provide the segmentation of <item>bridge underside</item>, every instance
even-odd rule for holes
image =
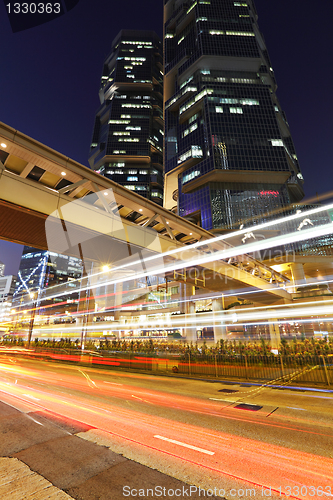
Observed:
[[[143,261],[153,255],[163,255],[159,261],[147,270],[146,262],[140,267],[141,272],[159,272],[166,275],[170,281],[184,281],[199,288],[219,292],[239,293],[245,290],[255,293],[256,301],[272,302],[283,299],[290,300],[290,295],[283,287],[287,280],[281,275],[248,255],[239,255],[234,259],[220,260],[224,250],[232,251],[233,247],[224,241],[212,242],[213,235],[196,225],[124,188],[0,122],[0,140],[7,147],[0,151],[0,206],[2,216],[0,220],[0,238],[41,249],[74,256],[101,265],[108,264],[112,267],[124,263],[128,266],[131,260]],[[210,258],[215,251],[217,256],[215,261],[205,262],[205,254]],[[203,243],[199,250],[191,247],[196,242]],[[200,265],[190,263],[196,261],[198,254],[202,259]],[[164,255],[175,250],[180,251],[176,256]],[[171,266],[179,273],[173,276]],[[187,271],[181,270],[182,262]]]

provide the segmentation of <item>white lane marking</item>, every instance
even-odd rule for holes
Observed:
[[[29,415],[27,414],[25,415],[36,423],[43,426],[44,424],[41,423],[36,420]]]
[[[302,408],[292,407],[286,407],[286,408],[298,410],[306,411],[306,410]]]
[[[144,402],[151,404],[154,404],[150,402],[139,397],[132,395],[132,397],[141,401]]]
[[[25,396],[34,400],[39,401],[41,400],[37,398],[28,394],[23,394],[23,396]]]
[[[216,401],[229,402],[237,402],[235,401],[234,401],[226,399],[210,398],[208,399]]]
[[[102,381],[105,383],[113,385],[117,385],[121,386],[124,384],[110,382],[106,381]]]
[[[195,446],[184,443],[171,439],[158,435],[154,435],[154,438],[160,439],[174,444],[198,451],[205,454],[210,455],[214,455],[215,453],[211,451],[206,450]]]

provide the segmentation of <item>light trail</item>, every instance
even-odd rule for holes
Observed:
[[[103,282],[102,286],[107,286],[136,279],[148,277],[152,275],[158,275],[194,266],[199,266],[219,260],[227,259],[241,255],[248,254],[282,245],[290,244],[317,237],[327,235],[333,233],[333,224],[329,223],[321,226],[314,226],[312,228],[262,240],[236,247],[230,247],[216,252],[212,252],[190,260],[182,261],[172,265],[154,268],[150,268],[147,272],[131,272],[131,275]],[[110,272],[114,273],[137,265],[142,267],[142,262],[146,263],[169,256],[184,252],[187,253],[192,250],[218,242],[230,239],[250,232],[261,230],[266,228],[306,217],[333,209],[333,203],[324,207],[320,207],[272,221],[255,226],[212,238],[166,252],[129,262],[112,268]],[[47,296],[51,299],[78,292],[78,289]],[[97,288],[102,284],[97,284],[79,288],[80,292]],[[102,271],[91,275],[90,278],[104,274]],[[88,279],[89,277],[80,278],[77,282],[82,282],[82,279]]]
[[[197,266],[205,266],[205,264],[220,260],[224,260],[244,254],[249,254],[264,250],[278,246],[290,244],[305,240],[327,235],[333,233],[333,223],[323,226],[310,228],[296,234],[292,233],[287,235],[280,236],[252,243],[245,244],[241,247],[234,247],[220,251],[215,252],[191,259],[192,260],[181,261],[161,267],[152,268],[147,271],[143,271],[133,272],[130,276],[113,279],[103,282],[103,286],[108,286],[131,281],[142,278],[146,278],[152,275],[157,276],[161,274],[165,274],[170,272]],[[101,286],[101,284],[91,285],[80,288],[80,291],[92,290]],[[69,294],[74,293],[71,291],[48,296],[48,299],[52,299]],[[163,254],[160,254],[153,258],[161,258]],[[181,250],[188,252],[187,248]],[[117,270],[113,267],[112,272]]]
[[[152,310],[150,316],[155,316],[154,319],[142,318],[138,316],[139,320],[131,322],[127,319],[120,322],[102,322],[92,325],[86,325],[86,331],[104,331],[107,325],[111,326],[112,331],[130,331],[140,329],[152,329],[189,328],[189,325],[194,325],[199,329],[205,326],[211,327],[218,323],[225,327],[238,325],[242,326],[272,324],[283,324],[291,321],[301,323],[332,321],[332,300],[322,301],[318,306],[318,302],[313,302],[297,304],[287,304],[273,305],[270,307],[260,306],[251,308],[226,310],[213,312],[201,313],[199,317],[195,314],[187,314],[185,319],[182,315],[175,315],[165,319],[164,317],[155,315]],[[36,326],[35,332],[46,333],[57,332],[56,328],[39,328]],[[80,332],[83,326],[72,326],[66,328],[68,333]],[[306,318],[315,316],[317,318],[306,319]],[[63,325],[58,327],[63,330]]]
[[[125,409],[115,406],[113,399],[117,394],[124,398],[128,392],[133,392],[133,386],[123,388],[118,386],[112,387],[112,393],[105,391],[105,400],[99,390],[93,403],[90,396],[97,392],[81,381],[82,391],[79,395],[72,391],[67,395],[60,393],[55,378],[53,390],[48,380],[44,381],[47,386],[47,391],[29,387],[29,393],[25,386],[27,382],[22,380],[19,386],[11,387],[5,386],[2,392],[18,398],[25,403],[24,395],[42,398],[40,403],[26,402],[46,411],[51,411],[69,418],[73,418],[81,422],[99,429],[109,436],[112,442],[129,443],[133,452],[147,450],[150,457],[152,452],[158,461],[161,456],[167,457],[167,465],[174,468],[185,462],[195,475],[199,474],[203,479],[210,470],[210,479],[217,483],[228,478],[238,481],[242,484],[252,484],[260,487],[271,488],[275,492],[279,492],[280,483],[291,485],[304,484],[324,487],[332,483],[333,460],[325,457],[244,437],[166,418],[147,414],[144,409],[143,402],[138,402],[139,410]],[[204,411],[208,403],[197,398],[186,397],[181,407],[186,411]],[[159,391],[160,405],[164,400],[164,405],[178,408],[183,396],[169,395]],[[200,462],[196,457],[197,451],[186,447],[182,452],[177,443],[195,443],[203,450],[213,452],[214,456],[203,454]],[[237,421],[262,427],[262,418],[244,415],[238,417]],[[161,428],[171,442],[162,440],[165,444],[158,448],[154,442]],[[151,399],[157,391],[136,389],[136,394]],[[279,425],[275,428],[300,432],[307,430],[291,425]],[[234,408],[229,415],[220,418],[236,417]],[[311,496],[294,495],[295,498],[310,498]],[[70,378],[65,377],[69,384],[74,372],[73,366]],[[38,370],[43,378],[45,372]],[[283,485],[282,494],[287,495]],[[327,434],[327,438],[332,439],[332,434]],[[136,438],[132,437],[135,428]],[[211,403],[213,409],[217,403]],[[314,435],[326,435],[314,432]],[[270,426],[277,425],[271,421]],[[188,405],[192,399],[192,407]],[[95,372],[89,370],[90,375]]]

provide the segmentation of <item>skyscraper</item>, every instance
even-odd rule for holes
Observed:
[[[99,95],[101,104],[96,115],[89,162],[92,169],[133,191],[160,204],[163,202],[163,83],[162,42],[153,31],[122,30],[113,41],[111,51],[104,64]]]
[[[54,252],[40,250],[32,247],[24,246],[24,247],[17,278],[15,291],[13,297],[13,307],[23,306],[27,302],[32,302],[28,295],[33,294],[37,303],[41,308],[40,313],[43,314],[43,306],[53,304],[53,308],[49,309],[49,314],[55,314],[67,309],[76,312],[80,285],[79,280],[82,274],[82,261],[77,258],[65,255],[61,255]],[[75,289],[79,289],[77,294],[65,295],[65,294]],[[69,296],[71,300],[67,300]]]
[[[175,210],[176,201],[179,215],[190,217],[208,230],[224,231],[254,224],[272,217],[290,204],[301,200],[304,195],[302,187],[303,181],[287,120],[276,95],[277,85],[263,36],[259,30],[254,0],[165,0],[164,13],[165,79],[164,83],[165,119],[165,192],[164,203],[167,208]]]

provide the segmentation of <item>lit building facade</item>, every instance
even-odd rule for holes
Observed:
[[[40,308],[39,314],[46,314],[43,310],[43,306],[48,305],[53,305],[49,311],[49,315],[59,313],[63,310],[69,310],[72,312],[76,312],[80,285],[79,281],[82,275],[82,261],[77,258],[58,254],[54,252],[40,250],[31,247],[25,246],[23,252],[18,273],[15,290],[13,297],[13,307],[19,307],[31,302],[31,295]],[[68,295],[68,291],[78,289],[78,293]],[[70,295],[70,301],[66,300]],[[60,303],[60,308],[56,306]]]
[[[181,0],[165,0],[164,15],[165,77],[164,83],[165,127],[165,189],[164,206],[194,220],[207,230],[224,231],[249,226],[270,218],[290,204],[300,201],[304,195],[302,187],[303,180],[286,117],[276,95],[277,85],[265,43],[258,26],[256,9],[253,0],[196,0],[188,2]]]
[[[162,205],[163,201],[163,136],[164,132],[163,117],[163,78],[162,43],[158,36],[151,31],[122,30],[113,41],[111,51],[104,64],[99,95],[101,104],[96,115],[89,160],[92,169],[131,190]]]
[[[15,288],[16,276],[10,275],[6,276],[0,275],[0,321],[5,321],[10,319],[10,312],[12,304],[12,300]]]

